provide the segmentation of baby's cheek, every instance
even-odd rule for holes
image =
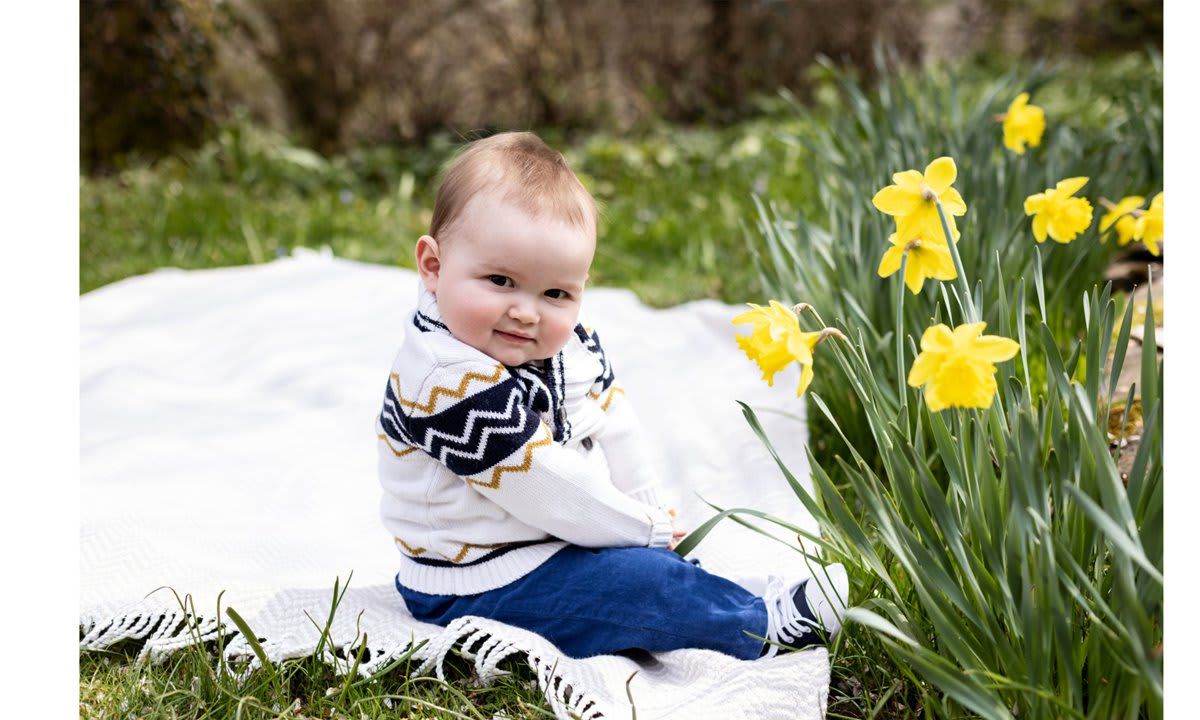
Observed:
[[[471,304],[470,309],[470,321],[476,333],[486,333],[490,331],[495,323],[497,315],[486,298],[480,298]]]
[[[574,323],[572,317],[563,317],[561,318],[556,318],[548,336],[554,346],[559,350],[566,345],[573,331]]]

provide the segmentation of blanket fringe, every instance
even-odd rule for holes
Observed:
[[[496,668],[502,660],[517,653],[524,653],[527,662],[534,672],[543,695],[559,717],[574,717],[583,720],[596,720],[604,716],[597,704],[581,686],[570,681],[558,666],[557,658],[544,658],[512,641],[495,636],[490,629],[478,627],[473,617],[464,617],[450,623],[444,632],[432,640],[413,657],[424,660],[417,670],[417,674],[428,672],[432,668],[438,679],[445,680],[444,667],[445,658],[457,644],[460,648],[460,656],[474,661],[474,668],[481,684],[487,684],[508,673]]]
[[[114,613],[95,612],[82,614],[80,621],[81,635],[80,648],[90,650],[105,649],[125,640],[145,640],[137,658],[139,662],[145,660],[158,661],[186,646],[215,640],[225,627],[215,618],[199,617],[184,611],[182,607],[170,607],[158,600],[148,599],[126,606]]]
[[[96,611],[82,614],[80,648],[84,650],[102,650],[125,640],[145,640],[136,661],[159,662],[178,650],[225,636],[224,660],[241,665],[240,674],[250,672],[261,664],[247,641],[232,624],[197,616],[178,607],[170,608],[162,602],[148,599],[113,611]],[[422,675],[432,671],[439,680],[445,681],[445,660],[456,646],[463,658],[471,662],[479,684],[484,687],[510,672],[499,669],[499,663],[520,653],[534,672],[540,689],[557,716],[596,720],[604,717],[596,702],[558,668],[557,658],[545,658],[519,643],[494,634],[492,629],[479,627],[474,617],[464,617],[453,622],[413,654],[413,660],[421,662],[413,674]],[[410,642],[388,649],[369,648],[369,659],[358,665],[357,673],[367,678],[407,652],[416,643]],[[340,646],[326,646],[321,659],[341,674],[349,673],[360,644],[356,642]],[[279,663],[292,657],[303,657],[305,652],[293,650],[285,658],[282,645],[268,638],[259,641],[270,662]],[[316,646],[306,652],[314,655]]]

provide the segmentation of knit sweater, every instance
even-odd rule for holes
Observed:
[[[406,335],[392,367],[376,429],[379,444],[379,476],[382,487],[381,517],[401,554],[397,582],[424,593],[469,595],[501,587],[525,575],[569,543],[589,547],[632,546],[667,547],[672,537],[671,518],[659,503],[656,479],[636,417],[623,397],[596,332],[580,321],[566,346],[554,358],[508,367],[453,337],[440,318],[435,297],[420,283],[417,309],[408,315]]]

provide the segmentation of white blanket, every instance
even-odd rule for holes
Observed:
[[[497,661],[510,655],[529,662],[558,717],[629,717],[627,678],[639,718],[816,718],[824,715],[829,679],[828,652],[820,648],[750,663],[705,650],[677,650],[639,662],[619,655],[572,661],[536,635],[482,618],[464,618],[446,629],[414,621],[391,586],[396,553],[378,518],[374,417],[379,410],[388,368],[405,331],[404,314],[416,299],[414,272],[338,259],[306,251],[265,265],[202,271],[160,270],[85,294],[81,303],[81,646],[96,649],[130,637],[147,639],[142,655],[156,659],[194,640],[235,629],[226,616],[218,626],[217,597],[247,620],[272,662],[314,653],[319,633],[304,612],[321,622],[328,616],[334,581],[354,575],[331,629],[334,648],[355,646],[358,633],[367,633],[369,653],[357,670],[365,675],[380,670],[415,640],[430,640],[415,656],[440,674],[445,653],[457,643],[485,680],[495,677]],[[663,311],[646,308],[627,290],[591,289],[585,302],[620,378],[651,436],[668,492],[686,527],[694,528],[714,513],[696,494],[721,507],[752,507],[816,528],[745,421],[735,398],[752,405],[796,476],[806,478],[804,407],[794,396],[796,377],[790,370],[770,390],[733,341],[735,307],[703,300]],[[809,574],[799,552],[727,521],[695,551],[706,569],[735,578],[770,573],[799,577]],[[191,631],[174,593],[190,596],[195,608]],[[231,658],[252,655],[240,635],[226,647]]]

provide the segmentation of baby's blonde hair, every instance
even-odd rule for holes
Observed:
[[[598,213],[595,201],[569,167],[563,155],[547,146],[538,136],[530,132],[506,132],[473,142],[446,167],[436,198],[429,234],[441,244],[447,231],[462,213],[469,201],[483,191],[501,190],[503,200],[536,217],[546,214],[572,226],[595,231]]]

